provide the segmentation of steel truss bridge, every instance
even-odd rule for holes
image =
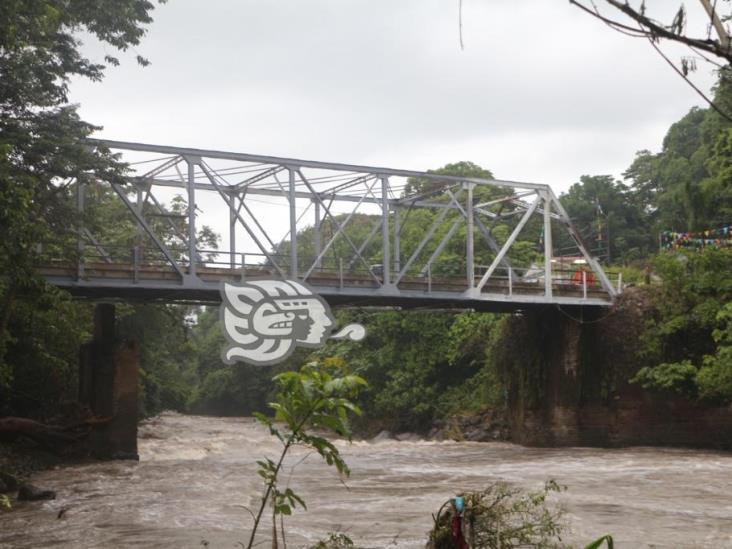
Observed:
[[[104,140],[90,140],[90,145],[118,152],[131,167],[124,186],[116,182],[75,183],[79,219],[85,219],[96,206],[100,187],[125,215],[134,235],[129,246],[109,236],[114,227],[95,233],[89,226],[80,226],[76,258],[55,257],[41,271],[48,281],[82,297],[218,303],[220,282],[255,278],[288,278],[304,281],[334,305],[457,308],[503,311],[550,305],[599,307],[611,304],[622,283],[611,281],[586,248],[561,204],[548,185],[445,175],[413,171]],[[205,223],[223,236],[224,249],[214,249],[203,241],[201,228]],[[532,229],[542,236],[534,241],[533,258],[527,265],[525,233]],[[553,242],[570,242],[570,252],[559,253]],[[183,195],[176,210],[169,205],[175,194]],[[417,192],[407,184],[415,180],[421,183]],[[523,245],[523,261],[516,259]],[[358,241],[354,226],[361,227]],[[411,231],[408,247],[404,235]]]

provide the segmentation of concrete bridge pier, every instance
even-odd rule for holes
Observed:
[[[117,337],[115,327],[115,305],[108,303],[100,303],[95,306],[93,340],[82,346],[80,354],[79,383],[79,398],[81,403],[87,405],[96,417],[105,421],[95,426],[91,433],[89,441],[91,454],[100,459],[139,459],[137,448],[137,432],[139,361],[139,347],[134,341],[122,341]]]

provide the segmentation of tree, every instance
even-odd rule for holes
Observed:
[[[90,148],[84,140],[96,127],[80,119],[74,106],[67,103],[70,77],[85,77],[97,82],[102,79],[106,65],[81,55],[79,35],[86,32],[113,49],[123,51],[139,44],[151,19],[152,3],[145,0],[98,0],[93,3],[83,0],[4,0],[0,5],[0,235],[0,264],[3,268],[0,284],[0,384],[7,381],[6,350],[14,338],[9,329],[18,301],[39,300],[46,302],[46,311],[63,298],[60,292],[47,287],[35,274],[35,267],[42,256],[42,244],[67,245],[73,227],[71,180],[92,181],[97,177],[121,183],[124,167],[109,151]],[[117,65],[119,60],[108,54],[103,63]],[[149,63],[138,54],[137,61],[143,65]]]
[[[705,34],[700,29],[695,36],[687,32],[687,15],[685,6],[681,3],[668,24],[662,23],[648,12],[645,0],[640,1],[637,8],[632,6],[628,0],[605,0],[605,4],[609,6],[612,16],[600,11],[594,1],[569,0],[570,3],[603,22],[616,31],[633,36],[647,39],[651,45],[682,79],[684,79],[715,111],[732,123],[732,111],[721,107],[706,96],[687,76],[696,69],[696,59],[702,59],[722,69],[729,66],[732,61],[732,43],[724,24],[732,18],[731,8],[720,9],[717,0],[699,0],[709,20]],[[681,44],[688,47],[692,55],[681,57],[678,67],[657,45],[662,40]],[[717,58],[721,63],[713,60],[706,56]]]
[[[595,3],[590,2],[591,6],[582,1],[576,0],[570,0],[570,3],[608,24],[613,29],[641,37],[647,38],[653,42],[663,39],[684,44],[695,50],[699,50],[719,58],[728,63],[732,62],[732,49],[730,49],[730,38],[724,26],[724,22],[728,21],[732,16],[728,10],[724,12],[717,8],[718,1],[699,0],[709,19],[710,23],[706,31],[706,35],[693,36],[687,33],[687,18],[685,5],[680,4],[669,24],[664,24],[652,16],[647,10],[645,0],[639,1],[638,8],[633,7],[627,0],[605,0],[605,4],[611,7],[614,14],[621,13],[629,19],[628,24],[619,19],[606,16],[598,10]],[[691,70],[687,62],[682,61],[682,67],[686,66],[686,71]],[[717,34],[717,38],[712,38],[712,29]]]
[[[636,201],[643,209],[648,218],[649,227],[656,234],[662,230],[689,231],[700,231],[717,227],[730,222],[732,213],[732,186],[729,157],[731,151],[729,137],[732,125],[728,120],[712,109],[694,108],[670,127],[663,141],[662,150],[654,155],[648,151],[640,151],[632,164],[624,174]],[[732,83],[726,70],[721,73],[714,91],[715,104],[732,113]]]
[[[691,253],[667,253],[656,256],[653,269],[661,276],[662,284],[654,288],[654,301],[658,310],[648,322],[641,339],[640,356],[647,365],[640,369],[632,381],[639,383],[646,389],[674,392],[712,404],[726,404],[732,401],[732,282],[728,275],[732,267],[732,250],[710,248]]]
[[[593,254],[608,260],[628,260],[646,256],[655,245],[655,238],[649,234],[643,210],[628,187],[610,176],[582,176],[579,182],[574,184],[560,198],[569,215],[586,241],[593,243],[590,247]]]
[[[436,170],[428,170],[429,174],[455,176],[471,178],[493,179],[492,173],[488,170],[470,161],[462,161],[454,163],[450,163]],[[432,192],[439,192],[448,186],[432,179],[427,179],[416,177],[410,177],[404,189],[404,196],[411,196],[416,194]]]

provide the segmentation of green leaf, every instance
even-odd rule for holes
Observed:
[[[614,544],[612,536],[608,535],[605,535],[585,546],[585,549],[599,549],[603,544],[607,544],[608,549],[614,549]]]

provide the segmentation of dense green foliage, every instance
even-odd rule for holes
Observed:
[[[71,179],[91,182],[97,175],[120,182],[124,168],[109,152],[88,147],[83,141],[95,128],[78,117],[75,107],[67,102],[69,80],[73,77],[84,77],[96,81],[103,77],[105,66],[81,54],[79,36],[86,33],[113,50],[123,50],[138,45],[151,18],[152,4],[146,0],[101,0],[92,4],[83,0],[9,0],[0,3],[0,235],[0,264],[3,268],[0,280],[0,410],[33,412],[37,415],[53,412],[54,405],[75,395],[74,378],[77,365],[78,345],[89,326],[89,312],[87,308],[70,304],[67,297],[35,276],[35,265],[52,248],[71,258],[75,254],[73,202]],[[118,64],[116,57],[107,55],[104,62]],[[138,63],[147,64],[146,60],[138,55]]]
[[[713,404],[724,404],[732,402],[732,278],[732,250],[708,249],[700,252],[661,254],[653,263],[664,282],[655,289],[656,295],[654,300],[658,309],[656,318],[650,320],[644,336],[643,357],[649,365],[641,369],[635,378],[644,388],[670,391]]]

